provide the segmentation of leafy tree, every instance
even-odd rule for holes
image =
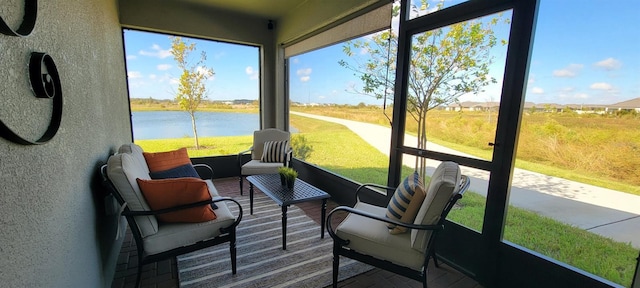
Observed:
[[[506,45],[505,40],[499,41],[495,36],[492,28],[500,22],[501,14],[488,21],[474,20],[463,22],[413,35],[411,41],[410,69],[408,74],[407,113],[416,121],[418,129],[417,134],[418,141],[417,148],[424,149],[427,143],[426,131],[427,127],[426,117],[429,110],[456,102],[459,97],[465,94],[476,94],[482,91],[483,87],[497,81],[489,75],[489,67],[493,60],[489,53],[491,49],[499,43]],[[392,98],[394,86],[392,82],[395,76],[398,37],[393,31],[385,31],[374,35],[371,39],[348,41],[343,47],[343,52],[354,61],[350,62],[341,59],[340,65],[351,70],[362,80],[363,88],[355,93],[372,96],[378,99],[388,96]],[[416,157],[416,169],[424,179],[426,172],[426,158]],[[420,8],[413,7],[414,11],[425,11],[429,9],[428,1],[423,0]],[[394,17],[399,15],[399,5],[393,9]],[[441,9],[442,2],[436,8]]]
[[[170,37],[172,41],[172,47],[171,52],[177,64],[178,68],[182,70],[178,85],[178,90],[176,93],[175,99],[179,104],[181,108],[189,113],[191,119],[195,143],[195,148],[199,150],[199,144],[196,123],[195,113],[203,100],[207,98],[207,90],[205,84],[206,80],[214,75],[213,69],[203,65],[206,60],[206,53],[202,51],[198,60],[194,62],[189,57],[192,52],[196,51],[196,44],[185,41],[180,37]]]

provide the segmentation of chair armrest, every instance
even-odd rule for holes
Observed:
[[[334,240],[339,241],[343,243],[342,245],[348,245],[349,241],[340,238],[336,235],[333,227],[331,219],[335,213],[339,211],[343,211],[355,214],[372,219],[379,221],[384,222],[398,226],[404,227],[409,229],[426,230],[440,230],[444,229],[444,225],[419,225],[410,223],[406,223],[398,221],[384,217],[382,217],[346,206],[339,206],[334,209],[328,214],[326,223],[326,227],[329,234]]]
[[[205,179],[213,179],[214,173],[213,168],[210,166],[206,164],[200,163],[202,164],[192,164],[193,167],[197,170],[199,170],[196,168],[202,168],[206,169],[210,173],[210,177],[208,178],[202,178]]]
[[[460,188],[458,194],[463,195],[467,190],[470,186],[470,179],[469,177],[465,175],[461,175],[461,179]]]
[[[385,190],[385,195],[388,195],[388,192],[391,191],[395,191],[396,188],[378,184],[372,183],[367,183],[360,185],[356,190],[355,195],[356,199],[356,203],[360,201],[359,196],[360,191],[365,188],[369,187],[373,187],[383,189]]]
[[[293,156],[293,148],[289,147],[289,149],[286,153],[283,165],[287,167],[291,167],[291,163]]]
[[[240,171],[242,164],[243,166],[242,160],[242,156],[248,153],[253,151],[253,147],[252,145],[249,149],[242,151],[237,154],[237,158],[238,168]],[[239,170],[238,172],[240,172]]]
[[[243,215],[243,210],[241,204],[235,200],[231,198],[227,197],[217,197],[209,200],[201,201],[177,206],[163,209],[156,210],[142,211],[137,211],[127,210],[122,212],[121,215],[126,216],[152,216],[172,212],[191,208],[201,206],[208,205],[219,202],[225,201],[234,203],[238,208],[238,215],[235,220],[233,224],[229,226],[221,229],[230,229],[238,225],[242,219]],[[124,201],[123,207],[128,204]]]
[[[215,202],[213,199],[209,200],[202,201],[186,204],[176,206],[157,210],[128,210],[123,212],[122,215],[127,216],[153,216],[187,209],[211,204]],[[218,199],[220,198],[215,198]]]
[[[222,228],[222,233],[227,232],[226,229],[231,229],[237,226],[241,222],[243,215],[243,210],[241,204],[237,201],[229,197],[219,197],[221,198],[217,198],[213,199],[213,203],[224,201],[231,202],[237,206],[238,208],[238,215],[235,220],[233,224],[225,228]]]
[[[249,147],[251,148],[245,150],[238,153],[238,156],[241,156],[242,155],[253,151],[253,146]]]

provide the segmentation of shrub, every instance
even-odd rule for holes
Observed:
[[[292,136],[291,143],[292,148],[294,157],[304,161],[305,160],[309,157],[310,157],[312,152],[313,152],[313,147],[308,143],[306,137],[305,139],[304,135],[298,134],[296,134]]]

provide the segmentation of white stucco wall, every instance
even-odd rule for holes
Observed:
[[[61,128],[50,142],[42,145],[23,146],[0,137],[0,287],[100,287],[109,283],[113,255],[119,249],[113,240],[113,227],[108,227],[109,219],[100,208],[100,197],[93,197],[98,192],[97,169],[120,144],[131,140],[129,115],[121,31],[118,19],[116,0],[53,0],[38,2],[38,16],[35,30],[27,37],[13,37],[0,34],[0,119],[16,132],[26,138],[36,140],[44,133],[51,115],[52,100],[35,98],[29,88],[27,65],[31,51],[47,52],[55,60],[60,75],[64,98]],[[15,30],[23,18],[24,0],[1,0],[0,15]]]

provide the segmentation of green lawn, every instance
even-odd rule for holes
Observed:
[[[630,286],[635,268],[635,261],[638,251],[629,244],[614,242],[608,239],[572,226],[564,224],[528,211],[510,206],[506,224],[508,227],[505,239],[586,271],[626,286]],[[313,151],[307,161],[362,183],[369,182],[386,184],[387,176],[388,157],[378,151],[342,125],[291,115],[291,125],[299,130],[300,134],[305,136]],[[240,136],[236,137],[208,137],[200,138],[201,150],[189,149],[190,157],[226,155],[234,155],[252,145],[252,136]],[[486,198],[470,191],[462,199],[459,206],[450,215],[450,219],[477,231],[481,231]],[[152,152],[172,150],[183,147],[194,147],[193,138],[145,140],[136,141],[145,151]],[[412,168],[404,167],[403,175],[409,174]]]

